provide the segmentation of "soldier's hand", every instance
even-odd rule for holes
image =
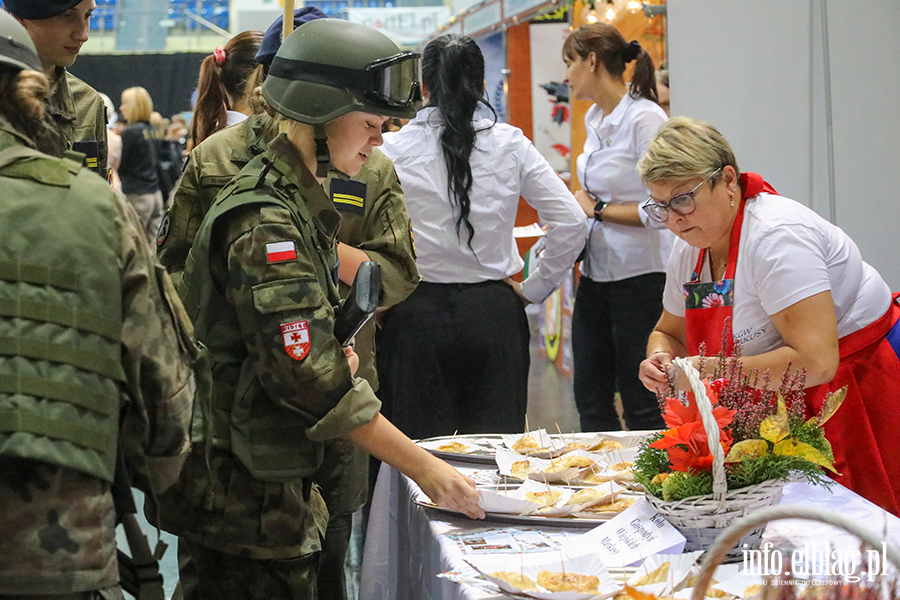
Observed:
[[[355,376],[359,366],[359,356],[355,352],[352,347],[352,345],[348,345],[348,346],[344,348],[344,352],[350,366],[351,374]]]
[[[484,518],[484,512],[478,505],[479,497],[474,481],[462,475],[450,465],[435,457],[412,441],[379,413],[374,416],[370,422],[350,431],[346,435],[351,442],[413,479],[430,498],[438,505],[474,518]]]
[[[475,488],[475,482],[459,473],[456,469],[443,461],[435,458],[434,462],[416,482],[434,503],[444,508],[465,514],[474,519],[483,519],[485,515],[483,510],[478,505],[479,495]]]

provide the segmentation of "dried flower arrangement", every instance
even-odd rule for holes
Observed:
[[[731,361],[719,354],[707,379],[703,380],[719,431],[720,443],[725,454],[727,489],[734,490],[772,480],[785,480],[793,473],[803,474],[810,482],[828,486],[831,482],[821,468],[835,472],[831,447],[821,428],[839,407],[846,394],[846,388],[830,395],[817,415],[805,420],[805,371],[790,373],[790,365],[778,389],[771,389],[769,372],[743,373],[740,362],[741,348],[737,343]],[[652,495],[666,502],[713,493],[712,457],[693,391],[687,393],[687,403],[683,403],[671,382],[667,393],[659,395],[668,429],[649,438],[642,445],[634,465],[635,479]],[[706,373],[710,360],[704,357],[701,349],[700,369],[701,377]]]

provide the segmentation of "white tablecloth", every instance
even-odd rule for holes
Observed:
[[[473,521],[462,516],[458,518],[413,504],[412,497],[417,488],[410,480],[383,463],[374,492],[367,532],[360,586],[360,600],[480,600],[503,598],[471,587],[436,578],[437,574],[464,567],[463,556],[454,543],[447,540],[442,534],[468,531],[491,526],[508,527],[494,523]],[[837,483],[829,490],[804,483],[788,483],[781,504],[812,504],[832,510],[865,526],[900,548],[900,520]],[[806,542],[819,545],[830,543],[833,548],[858,548],[858,540],[852,535],[827,525],[804,520],[786,520],[770,523],[763,540],[777,543],[787,541],[799,546]],[[570,534],[583,534],[585,529],[569,529]],[[563,537],[567,530],[554,529]]]

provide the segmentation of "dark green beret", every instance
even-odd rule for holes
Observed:
[[[59,15],[71,8],[79,4],[84,0],[4,0],[3,5],[6,10],[12,14],[20,18],[32,20],[37,20],[49,18]]]

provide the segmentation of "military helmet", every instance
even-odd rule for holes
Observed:
[[[17,70],[29,69],[37,71],[42,71],[42,65],[35,47],[26,29],[9,13],[0,8],[0,64],[12,66]]]
[[[339,19],[318,19],[304,24],[285,39],[273,60],[262,89],[265,100],[282,115],[307,124],[322,125],[353,111],[361,111],[390,117],[411,118],[415,116],[413,103],[421,99],[419,80],[419,55],[413,52],[402,52],[390,38],[372,28]]]

